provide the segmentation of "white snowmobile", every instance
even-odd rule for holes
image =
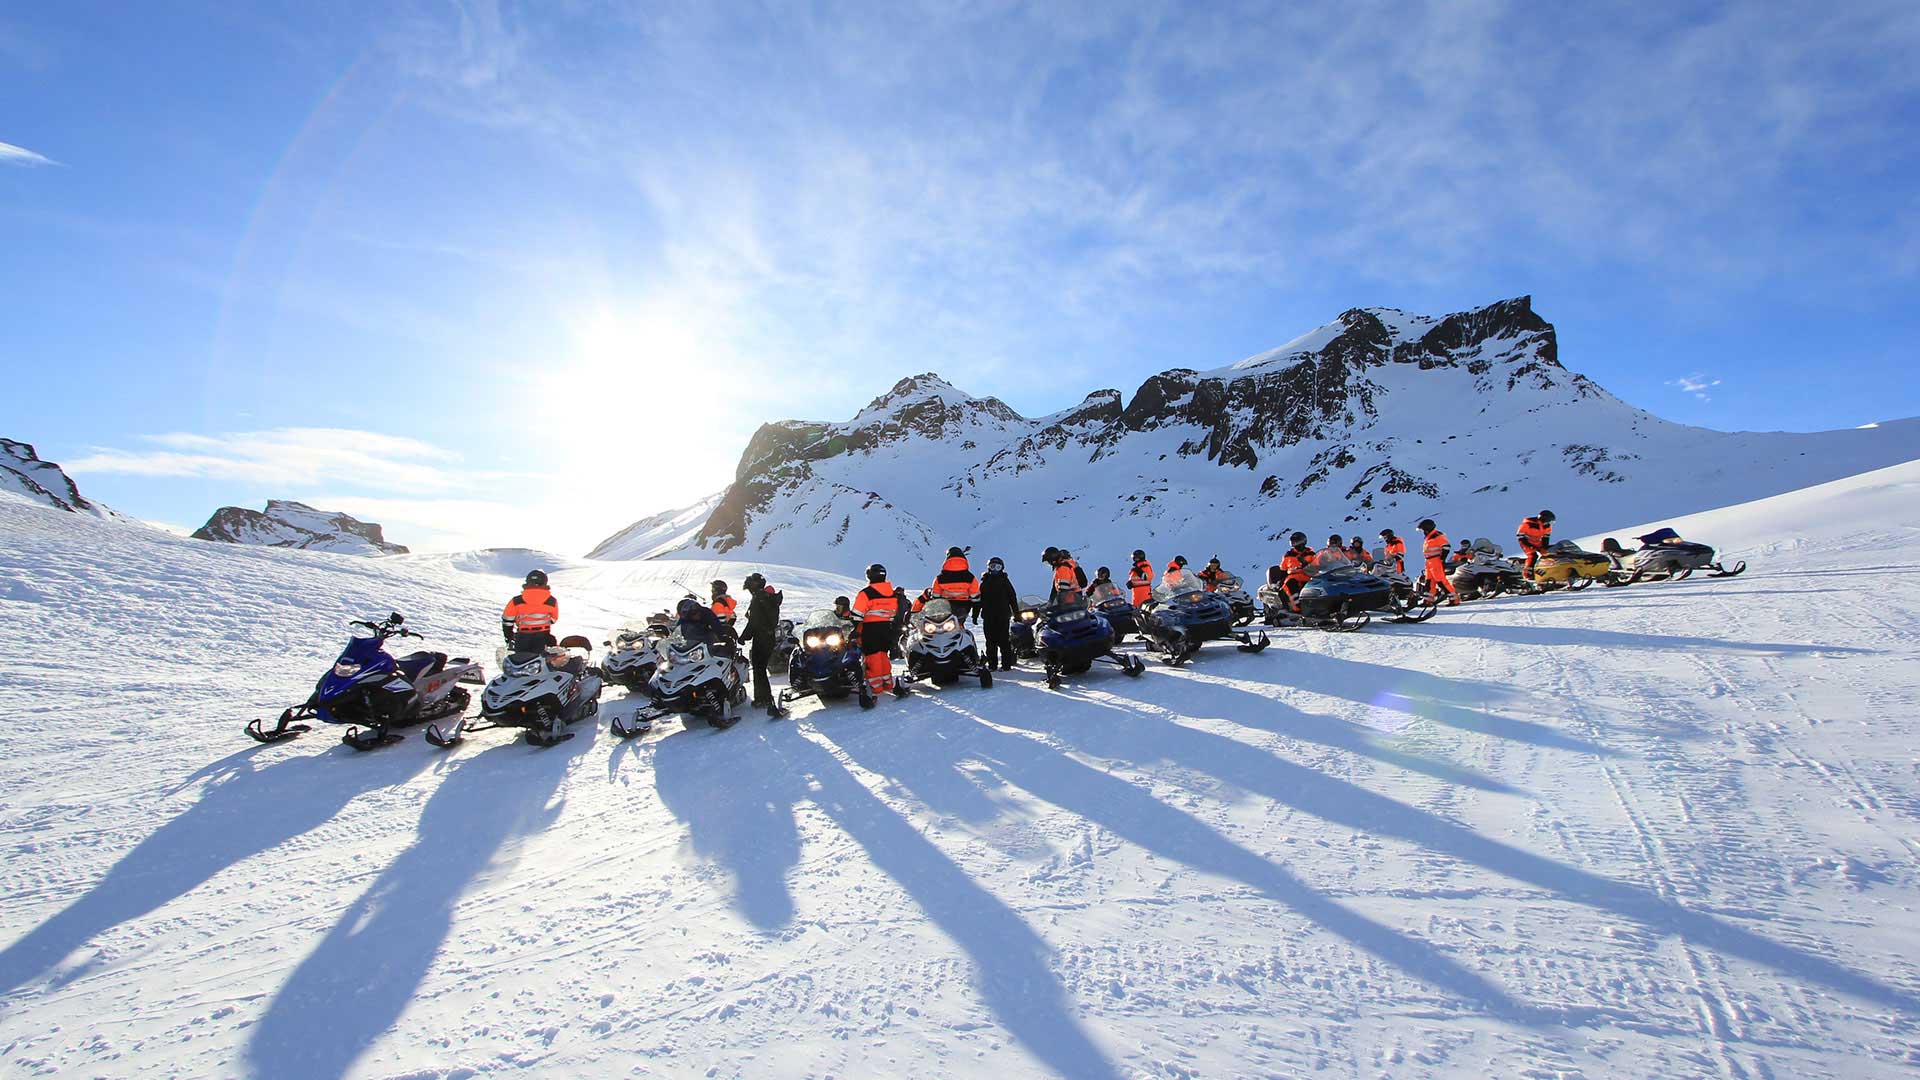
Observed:
[[[956,615],[946,599],[934,599],[912,617],[912,635],[905,647],[908,682],[926,680],[938,686],[950,685],[963,677],[977,677],[982,688],[991,688],[993,680],[992,670],[982,662],[974,637]]]
[[[1541,591],[1533,582],[1526,580],[1522,568],[1507,557],[1498,545],[1483,537],[1472,541],[1473,558],[1451,570],[1450,578],[1462,601],[1497,596],[1503,593],[1530,595]]]
[[[576,635],[562,639],[557,647],[536,648],[519,645],[501,658],[502,674],[488,683],[481,696],[482,708],[478,719],[462,717],[446,731],[430,724],[424,735],[427,741],[444,749],[459,744],[468,733],[499,728],[523,729],[527,744],[546,747],[571,739],[574,733],[565,730],[569,725],[596,715],[603,682],[598,670],[588,665],[592,645],[586,638]]]
[[[606,681],[633,691],[643,691],[648,688],[662,653],[662,644],[672,631],[664,616],[656,616],[643,625],[628,624],[616,630],[604,644],[608,650],[601,664],[601,670]]]
[[[716,729],[731,727],[740,718],[733,710],[747,700],[747,692],[737,648],[732,642],[689,634],[683,624],[666,639],[649,688],[653,703],[629,716],[615,716],[610,722],[610,731],[622,738],[632,738],[647,734],[658,720],[677,714],[702,719]]]
[[[794,621],[789,618],[782,618],[776,622],[773,651],[768,662],[768,670],[772,673],[787,673],[795,649],[800,645]]]

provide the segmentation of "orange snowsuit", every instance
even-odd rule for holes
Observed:
[[[1517,529],[1516,537],[1520,546],[1526,553],[1525,571],[1530,577],[1537,560],[1546,549],[1551,539],[1552,526],[1536,517],[1528,517],[1521,522]]]
[[[712,601],[711,608],[718,620],[731,627],[736,621],[737,602],[730,595],[722,595]]]
[[[1080,571],[1076,560],[1069,558],[1061,560],[1054,565],[1053,587],[1056,591],[1063,588],[1080,589],[1084,587],[1084,574]]]
[[[1386,542],[1382,548],[1383,561],[1395,571],[1401,573],[1405,572],[1404,558],[1406,549],[1404,541],[1396,536],[1393,540]]]
[[[1143,605],[1151,600],[1154,572],[1150,562],[1143,559],[1134,563],[1127,583],[1132,595],[1132,601],[1135,606]]]
[[[510,641],[513,635],[550,633],[558,618],[558,606],[549,589],[543,586],[528,586],[506,603],[501,617]]]
[[[900,593],[890,582],[883,581],[870,584],[855,595],[851,610],[861,622],[860,644],[863,655],[863,664],[869,687],[877,694],[889,691],[894,682],[890,653],[898,635],[896,619],[902,605]]]
[[[1436,528],[1426,535],[1423,550],[1426,560],[1426,573],[1430,594],[1437,595],[1441,587],[1457,598],[1457,592],[1448,575],[1447,562],[1450,549],[1450,541],[1440,529]]]
[[[964,555],[947,558],[929,591],[931,597],[947,599],[958,617],[964,621],[974,604],[979,600],[980,586]]]
[[[1311,579],[1317,562],[1317,555],[1310,547],[1292,547],[1286,552],[1280,565],[1281,570],[1285,576],[1282,587],[1291,606],[1301,586]]]

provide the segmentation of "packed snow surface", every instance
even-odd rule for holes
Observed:
[[[498,609],[535,553],[374,560],[193,542],[0,497],[0,892],[0,1073],[26,1076],[979,1076],[1910,1077],[1920,1060],[1920,776],[1916,629],[1920,624],[1920,462],[1680,521],[1681,531],[1751,563],[1747,575],[1474,603],[1418,625],[1343,635],[1290,632],[1257,657],[1211,648],[1189,668],[1090,678],[1049,693],[1033,671],[860,710],[804,702],[787,722],[752,715],[725,732],[666,724],[626,744],[591,726],[551,751],[485,733],[444,754],[418,740],[360,756],[320,731],[272,748],[247,742],[240,724],[298,700],[338,651],[346,618],[398,608],[434,647],[491,660]],[[553,562],[563,630],[595,636],[738,564]],[[854,587],[844,577],[776,566],[791,615]]]

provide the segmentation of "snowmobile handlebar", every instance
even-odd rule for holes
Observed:
[[[354,620],[348,625],[367,628],[383,639],[397,636],[418,638],[422,636],[417,633],[401,627],[402,617],[397,612],[380,624],[367,620]]]

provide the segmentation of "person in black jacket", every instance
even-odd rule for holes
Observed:
[[[1008,576],[1002,559],[995,557],[989,560],[986,573],[981,577],[979,585],[979,605],[974,612],[974,620],[984,622],[986,645],[986,663],[989,668],[996,666],[1003,671],[1010,670],[1014,659],[1010,638],[1010,622],[1019,605],[1017,593]]]
[[[767,583],[761,574],[755,572],[748,575],[744,582],[749,601],[745,630],[739,638],[744,643],[749,644],[753,683],[753,705],[777,715],[779,710],[773,698],[768,675],[768,664],[775,646],[782,594]]]

